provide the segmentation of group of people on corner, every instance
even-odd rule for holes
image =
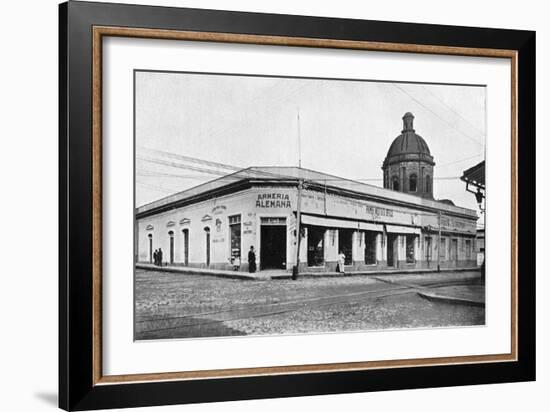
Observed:
[[[161,248],[157,249],[156,249],[153,254],[153,262],[155,266],[162,266],[162,259],[163,253]]]

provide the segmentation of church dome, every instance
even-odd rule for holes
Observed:
[[[394,139],[388,151],[384,164],[386,165],[403,161],[408,161],[423,160],[433,165],[434,163],[428,146],[425,140],[420,135],[416,134],[413,125],[414,115],[408,111],[403,117],[403,129],[401,134]]]

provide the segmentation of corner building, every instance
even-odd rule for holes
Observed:
[[[408,112],[403,118],[403,132],[392,143],[383,164],[384,188],[365,184],[306,169],[293,167],[251,167],[137,208],[136,213],[136,262],[151,263],[153,251],[162,247],[164,264],[232,270],[231,257],[240,257],[240,270],[248,271],[247,257],[250,246],[254,246],[258,270],[290,270],[296,262],[297,235],[301,236],[299,255],[301,273],[335,271],[338,253],[345,253],[346,271],[364,271],[444,268],[476,268],[476,211],[455,206],[450,200],[438,201],[433,199],[433,168],[435,164],[425,140],[412,129],[414,116]],[[300,202],[301,219],[299,234],[297,230],[298,188],[301,181],[303,185]]]

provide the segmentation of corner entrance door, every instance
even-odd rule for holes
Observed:
[[[205,230],[205,234],[206,248],[205,247],[206,253],[206,267],[209,267],[210,263],[210,228],[207,227],[203,230]]]
[[[397,240],[398,236],[395,234],[388,233],[390,234],[387,234],[387,265],[393,267],[393,266],[397,266]]]
[[[286,225],[262,225],[261,228],[260,261],[261,269],[286,269]]]

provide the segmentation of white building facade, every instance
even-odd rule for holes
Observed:
[[[297,236],[298,184],[302,182],[300,205],[300,272],[335,272],[338,254],[343,252],[347,271],[364,271],[445,268],[476,268],[476,212],[450,204],[347,180],[304,169],[294,168],[250,168],[141,207],[136,210],[136,262],[152,263],[154,251],[161,248],[163,253],[163,264],[216,269],[233,269],[232,258],[239,258],[241,271],[248,271],[248,252],[253,245],[258,270],[291,270],[297,259]]]

